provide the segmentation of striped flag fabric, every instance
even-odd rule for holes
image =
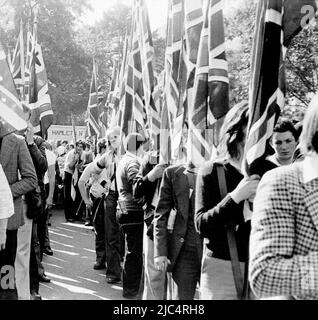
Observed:
[[[132,18],[131,40],[130,49],[127,58],[127,68],[125,82],[125,103],[121,111],[122,120],[121,121],[122,132],[124,136],[133,131],[141,133],[143,136],[148,137],[150,127],[149,120],[150,107],[149,109],[150,102],[153,106],[152,98],[153,82],[153,69],[149,67],[152,62],[152,53],[150,48],[152,47],[152,39],[150,42],[150,31],[147,26],[146,19],[146,10],[143,1],[139,0],[135,0],[134,3]]]
[[[207,0],[204,15],[204,20],[200,38],[197,56],[197,63],[195,71],[193,97],[189,108],[191,112],[189,115],[189,131],[188,157],[194,165],[199,166],[203,163],[211,158],[213,147],[217,145],[218,141],[218,131],[222,123],[223,118],[229,109],[229,90],[228,67],[225,52],[225,44],[223,14],[223,6],[224,4],[222,0]]]
[[[133,114],[136,127],[136,131],[146,136],[145,131],[148,119],[147,111],[144,101],[145,96],[143,82],[143,72],[142,65],[141,48],[142,44],[140,41],[140,34],[141,30],[140,25],[141,21],[139,20],[140,12],[139,0],[135,0],[134,7],[133,29],[132,36],[132,44],[131,57],[130,61],[132,65],[133,78],[132,83],[131,92],[133,95]]]
[[[0,121],[1,125],[0,130],[0,137],[2,137],[13,132],[23,130],[27,128],[26,117],[23,107],[19,99],[18,93],[16,89],[12,75],[5,52],[0,41]]]
[[[133,115],[133,104],[134,100],[133,81],[133,58],[131,52],[128,53],[127,62],[127,69],[125,79],[125,85],[124,102],[122,105],[122,109],[120,110],[121,114],[121,118],[120,125],[122,129],[122,133],[123,137],[125,137],[130,133],[133,131],[132,125],[134,120]]]
[[[318,7],[314,1],[306,0],[293,0],[289,1],[281,0],[266,0],[258,3],[257,11],[256,24],[252,54],[251,71],[251,78],[249,92],[249,122],[247,132],[247,138],[245,148],[245,161],[242,168],[247,175],[257,173],[258,164],[266,154],[266,147],[269,140],[273,133],[273,130],[285,102],[285,85],[284,62],[286,51],[286,47],[290,44],[292,40],[306,25],[302,20],[304,16],[302,9],[305,5],[312,7],[312,19]]]
[[[22,19],[20,22],[20,30],[19,34],[15,48],[11,63],[11,68],[14,81],[19,94],[22,100],[24,99],[24,90],[25,78],[24,80],[25,75],[24,60],[25,59],[24,54],[24,43],[23,30]]]
[[[119,62],[117,59],[113,61],[113,67],[111,81],[106,103],[106,110],[108,111],[104,111],[104,113],[108,113],[110,115],[110,119],[114,119],[118,111],[119,103]]]
[[[168,101],[164,100],[163,105],[161,116],[160,137],[159,161],[159,163],[168,164],[170,164],[172,159],[171,158],[171,128],[170,124],[171,122],[170,117],[170,113],[168,110],[167,102]]]
[[[26,58],[24,76],[24,81],[25,79],[24,88],[24,100],[27,104],[29,101],[29,91],[30,73],[32,57],[32,50],[34,41],[33,40],[33,35],[30,29],[30,26],[28,26],[27,37],[26,42],[27,40],[26,53]]]
[[[126,34],[124,42],[123,52],[122,56],[122,60],[120,70],[118,77],[118,82],[116,85],[116,99],[118,99],[118,104],[117,111],[111,114],[110,127],[118,126],[121,127],[122,116],[124,105],[125,92],[125,88],[127,72],[127,67],[128,69],[127,62],[129,52],[130,38],[131,37]],[[115,108],[116,110],[116,106],[115,104]]]
[[[98,89],[97,80],[97,72],[96,68],[95,59],[93,59],[93,68],[91,81],[90,86],[90,91],[88,104],[87,109],[87,118],[86,120],[88,131],[89,136],[95,136],[99,138],[101,134],[101,130],[99,124],[99,120],[98,99],[98,92],[97,87]]]
[[[258,3],[254,41],[252,53],[251,73],[249,93],[249,121],[245,149],[245,161],[243,168],[248,175],[254,173],[257,167],[257,163],[265,154],[266,146],[273,132],[274,127],[284,103],[283,81],[281,81],[283,74],[282,64],[284,47],[283,46],[283,33],[282,24],[284,11],[283,0],[265,0]]]
[[[34,23],[32,52],[30,66],[30,75],[28,92],[29,106],[31,110],[31,117],[30,121],[34,128],[36,133],[40,134],[43,138],[47,138],[47,131],[50,126],[53,122],[53,113],[50,96],[48,93],[48,80],[42,52],[42,48],[38,42],[37,33],[37,21],[35,17]]]
[[[153,149],[157,151],[159,147],[160,121],[160,109],[158,109],[154,99],[155,81],[154,71],[153,69],[154,49],[152,35],[149,19],[148,11],[145,0],[137,0],[137,18],[140,23],[139,24],[140,29],[139,34],[139,39],[141,51],[142,71],[143,84],[144,98],[144,102],[145,106],[148,116],[148,123],[150,134],[154,143]]]
[[[184,0],[170,0],[168,7],[167,30],[165,61],[165,91],[170,123],[170,128],[172,136],[171,155],[172,161],[176,162],[178,157],[182,134],[182,130],[184,119],[184,98],[186,78],[186,73],[184,41]]]

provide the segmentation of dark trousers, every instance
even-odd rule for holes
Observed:
[[[141,279],[143,263],[143,258],[142,254],[143,250],[143,230],[144,222],[139,224],[129,224],[121,226],[124,234],[125,235],[126,249],[123,271],[123,296],[136,296],[138,293]]]
[[[6,241],[6,245],[5,250],[0,250],[0,270],[1,274],[0,291],[0,300],[18,300],[18,296],[17,291],[15,284],[15,277],[14,264],[16,255],[17,245],[17,230],[7,230],[6,235],[7,236]]]
[[[43,266],[41,262],[41,254],[40,245],[37,233],[38,228],[35,220],[33,220],[32,225],[31,247],[30,250],[30,265],[29,269],[30,275],[30,292],[33,293],[33,292],[38,293],[39,291],[39,275],[42,271],[44,272]]]
[[[106,247],[106,258],[107,268],[106,275],[108,278],[112,278],[121,279],[121,265],[120,240],[120,236],[119,225],[116,219],[117,193],[110,191],[105,201],[105,214],[104,218]]]
[[[101,198],[95,198],[91,195],[93,202],[92,211],[94,216],[93,223],[95,231],[95,244],[96,258],[96,262],[100,264],[104,264],[106,260],[106,255],[105,234],[105,229],[104,218],[105,214],[104,203],[103,205],[104,200]]]
[[[46,208],[46,199],[48,194],[44,188],[44,186],[41,190],[42,207],[42,211],[40,215],[36,217],[37,229],[37,235],[38,241],[40,245],[40,258],[42,261],[43,251],[43,250],[45,246],[45,241],[47,229],[47,223],[48,211]]]
[[[200,280],[201,266],[201,260],[199,256],[197,248],[194,246],[190,246],[184,245],[181,249],[172,273],[172,277],[175,283],[172,292],[172,300],[193,300],[195,295],[196,287]]]
[[[64,208],[65,218],[68,219],[74,219],[73,204],[73,200],[71,196],[72,175],[73,174],[67,173],[69,172],[64,172],[64,182],[63,180],[64,188]]]
[[[95,217],[93,222],[95,230],[95,238],[96,260],[99,263],[104,263],[106,260],[107,267],[106,276],[109,278],[121,279],[121,270],[120,235],[119,226],[116,220],[116,215],[117,197],[116,193],[110,191],[105,200],[97,199],[93,198],[93,213]]]
[[[43,253],[43,249],[46,248],[50,248],[50,243],[48,227],[49,219],[49,211],[47,207],[46,206],[46,199],[48,198],[49,192],[49,183],[47,184],[45,184],[45,195],[44,212],[45,210],[44,216],[46,219],[44,226],[43,242],[42,245],[40,240],[41,249],[42,255]]]

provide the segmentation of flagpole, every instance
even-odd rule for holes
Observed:
[[[76,131],[74,123],[74,116],[72,112],[71,117],[72,127],[73,133],[74,147],[75,145],[77,140],[76,139]]]
[[[24,46],[23,27],[23,23],[21,18],[20,21],[20,42],[20,59],[21,73],[22,87],[22,91],[21,100],[24,101],[25,99],[25,71],[24,50]]]

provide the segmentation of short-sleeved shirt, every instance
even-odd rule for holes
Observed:
[[[91,194],[96,198],[100,198],[102,196],[101,191],[101,184],[103,181],[107,181],[108,177],[108,175],[105,169],[103,169],[101,173],[97,174],[95,171],[95,166],[97,165],[93,162],[89,163],[83,172],[81,176],[79,181],[85,183],[86,185],[89,181],[91,182],[90,193]]]
[[[67,173],[73,174],[74,172],[75,167],[71,168],[70,165],[71,162],[73,162],[75,155],[75,149],[72,149],[67,153],[65,161],[64,172],[69,172]],[[81,160],[79,161],[83,161],[84,159],[84,153],[83,151],[81,155]]]
[[[56,155],[51,151],[47,149],[44,151],[46,152],[46,156],[48,165],[48,169],[50,166],[54,166],[55,169],[56,157]],[[49,183],[48,170],[47,170],[44,177],[44,184],[45,184]]]

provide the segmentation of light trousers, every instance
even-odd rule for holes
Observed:
[[[157,270],[154,265],[154,242],[147,235],[147,226],[145,223],[144,230],[143,241],[144,247],[143,245],[144,255],[144,288],[143,293],[142,300],[162,300],[166,299],[166,273],[162,271]]]
[[[33,220],[26,217],[25,212],[24,215],[25,224],[18,229],[17,240],[17,249],[15,263],[15,277],[19,300],[30,300],[30,284],[29,275],[30,253],[31,244],[32,224]]]

